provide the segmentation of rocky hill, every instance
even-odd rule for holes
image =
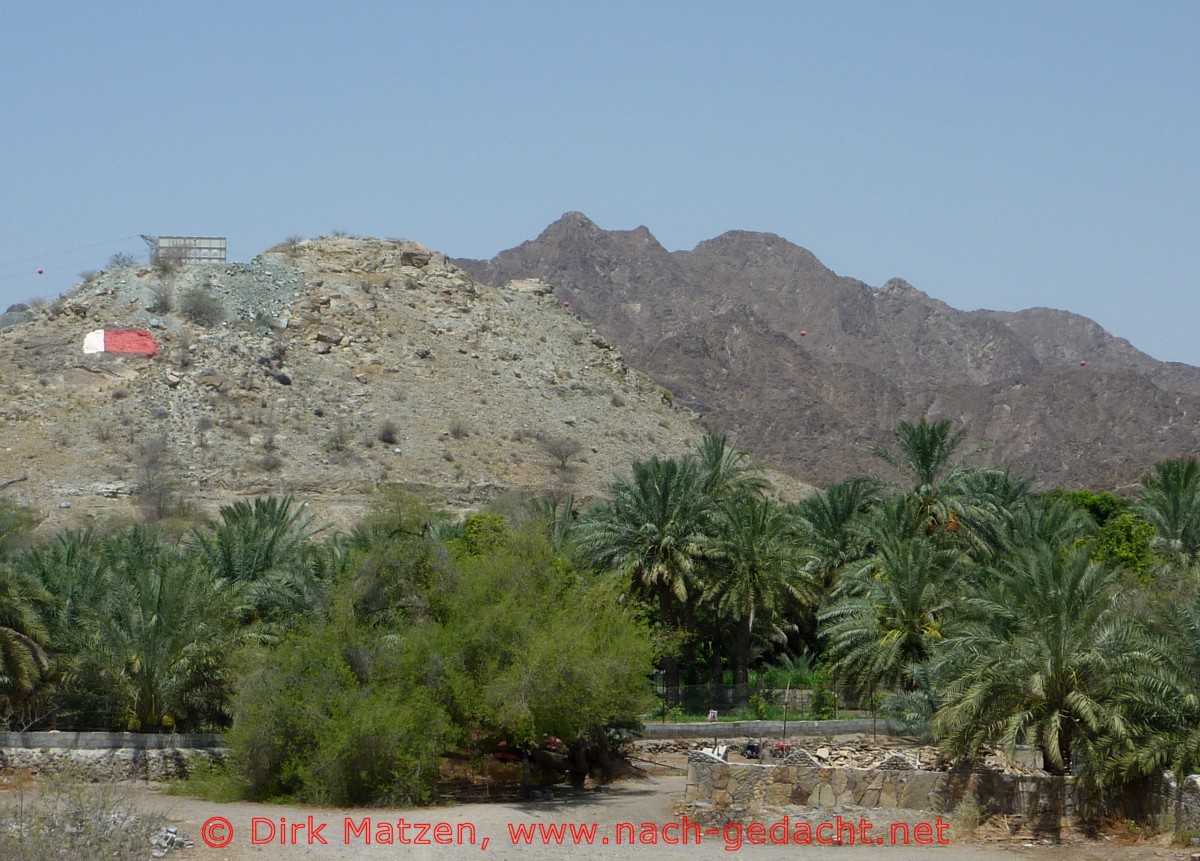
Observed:
[[[411,242],[324,238],[275,248],[248,265],[116,269],[101,273],[49,305],[0,319],[0,482],[20,480],[5,491],[49,514],[49,527],[184,502],[207,511],[238,497],[273,492],[294,492],[334,521],[343,523],[361,511],[370,491],[381,482],[403,482],[442,506],[473,508],[506,492],[596,494],[634,459],[689,450],[703,433],[693,414],[672,404],[659,385],[626,364],[617,348],[559,302],[546,285],[526,280],[496,288],[484,286],[445,257]],[[107,327],[149,329],[163,348],[157,358],[82,353],[85,333]]]
[[[987,453],[983,459],[1012,467],[1045,485],[1119,486],[1132,482],[1155,460],[1200,449],[1200,368],[1156,361],[1090,320],[1064,311],[1032,309],[1016,313],[956,310],[896,278],[877,288],[830,271],[810,252],[773,234],[732,231],[685,251],[667,252],[645,226],[627,231],[605,231],[580,213],[567,213],[536,238],[487,261],[457,261],[486,284],[499,285],[516,278],[537,278],[554,286],[558,296],[685,403],[731,433],[756,455],[804,480],[826,483],[879,465],[862,447],[887,440],[896,421],[924,416],[961,421]]]

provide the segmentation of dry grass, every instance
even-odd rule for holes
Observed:
[[[93,858],[117,861],[141,861],[149,857],[152,838],[163,830],[163,817],[139,810],[122,788],[108,784],[81,784],[64,777],[55,777],[35,785],[24,782],[0,804],[0,857],[9,861],[59,861],[64,858]]]

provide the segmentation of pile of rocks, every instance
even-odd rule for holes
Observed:
[[[950,771],[955,767],[955,761],[942,755],[936,747],[929,745],[915,745],[903,739],[858,736],[831,742],[817,742],[807,739],[726,739],[721,742],[729,746],[729,757],[732,762],[749,758],[742,753],[748,741],[758,743],[761,757],[748,757],[766,764],[812,767],[899,770]],[[1014,761],[999,751],[989,750],[973,764],[976,769],[1011,775],[1037,775],[1043,773],[1031,751]],[[684,755],[711,747],[711,741],[699,740],[649,740],[636,742],[636,749],[643,755]]]
[[[186,833],[179,832],[177,828],[169,825],[151,839],[151,853],[154,858],[164,858],[171,850],[180,850],[193,847],[193,842]]]

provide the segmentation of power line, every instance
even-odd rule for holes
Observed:
[[[15,260],[0,262],[0,267],[5,267],[40,260],[47,258],[108,245],[112,245],[132,239],[139,238],[135,235],[99,242],[64,250],[49,252],[45,254],[37,255]]]
[[[87,266],[93,263],[99,264],[106,259],[102,257],[97,258],[89,258],[53,267],[40,267],[41,273],[22,272],[0,275],[0,282],[13,280],[23,278],[37,278],[41,275],[75,268],[81,266]]]

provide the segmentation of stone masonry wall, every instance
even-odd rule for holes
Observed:
[[[1075,808],[1075,788],[1070,778],[1010,775],[992,772],[936,772],[911,769],[903,770],[842,768],[789,765],[729,764],[701,754],[689,756],[685,802],[707,804],[718,810],[731,810],[806,805],[830,808],[847,805],[869,808],[891,808],[951,812],[967,793],[974,793],[981,807],[993,813],[1018,814],[1029,819],[1047,816],[1071,816]]]
[[[218,735],[148,735],[113,733],[0,733],[0,782],[21,774],[43,777],[65,773],[75,779],[92,782],[119,780],[163,780],[187,777],[189,763],[199,760],[218,762],[225,756]]]

